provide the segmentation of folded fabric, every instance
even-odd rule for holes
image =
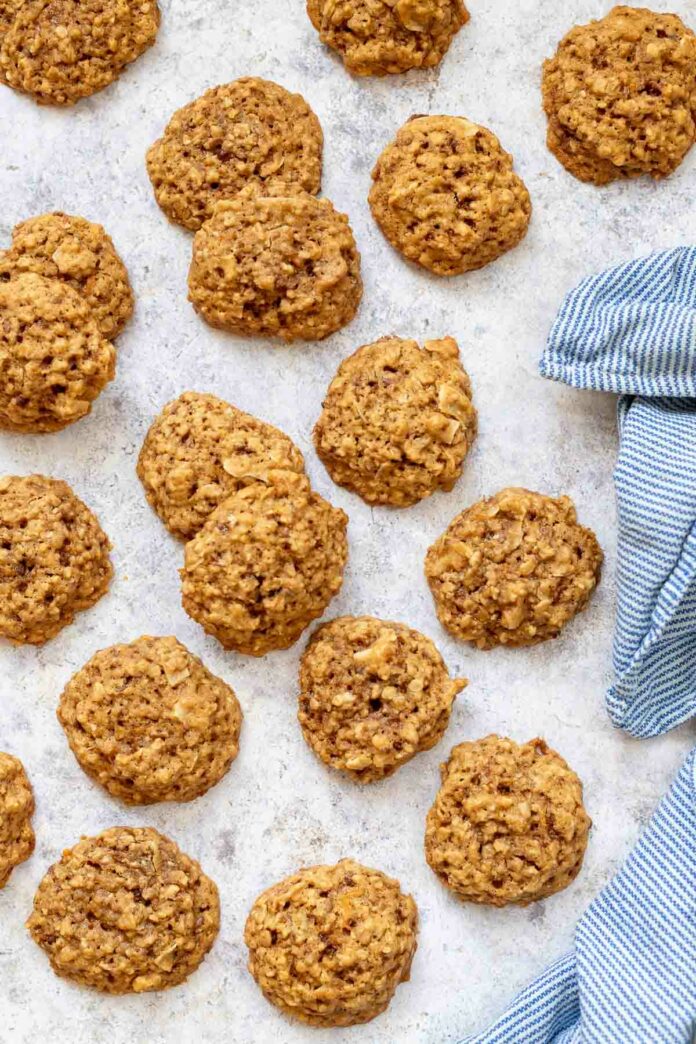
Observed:
[[[696,713],[696,247],[672,249],[621,265],[587,279],[566,296],[552,329],[540,365],[542,375],[577,387],[620,393],[619,410],[620,450],[614,476],[618,501],[617,618],[614,646],[615,681],[607,695],[607,706],[614,724],[639,737],[652,736],[675,727]]]
[[[519,995],[508,1011],[487,1032],[467,1038],[462,1044],[689,1044],[696,1024],[696,747],[686,760],[670,790],[620,872],[590,905],[576,927],[574,952],[553,965]]]

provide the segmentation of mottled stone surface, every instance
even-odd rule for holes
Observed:
[[[137,299],[135,316],[118,342],[118,373],[86,419],[55,436],[0,436],[0,471],[49,473],[66,479],[96,512],[114,544],[115,581],[108,595],[43,649],[0,647],[0,748],[21,756],[36,791],[37,851],[0,894],[0,1041],[33,1044],[49,1037],[58,1044],[198,1042],[209,1044],[324,1044],[330,1040],[355,1044],[450,1044],[487,1023],[531,976],[570,946],[574,921],[625,856],[695,737],[693,725],[654,741],[636,742],[614,732],[604,711],[614,607],[615,509],[610,475],[617,446],[612,396],[575,392],[539,379],[536,363],[561,295],[589,271],[659,248],[696,240],[696,150],[666,182],[636,181],[599,189],[576,182],[546,150],[539,84],[541,63],[572,23],[603,15],[609,5],[593,0],[471,1],[471,17],[438,70],[376,81],[351,79],[335,56],[322,48],[299,0],[230,5],[224,0],[167,0],[159,40],[113,87],[65,112],[41,108],[0,87],[0,232],[6,243],[17,220],[58,208],[104,224],[129,267]],[[225,652],[180,609],[177,571],[184,553],[150,510],[135,474],[136,456],[149,423],[164,403],[188,388],[214,393],[288,431],[304,453],[317,490],[350,514],[351,555],[344,586],[329,613],[372,614],[405,621],[435,639],[452,673],[470,677],[442,744],[412,761],[393,778],[364,790],[326,771],[306,746],[295,718],[299,646],[259,661]],[[175,109],[212,85],[243,75],[266,76],[306,95],[326,131],[324,193],[349,216],[364,259],[365,299],[355,322],[322,344],[280,346],[218,334],[196,317],[185,296],[191,236],[166,222],[152,195],[143,157]],[[151,825],[175,839],[221,887],[222,935],[203,966],[184,987],[159,995],[108,999],[57,980],[23,927],[37,882],[65,845],[114,824]],[[62,686],[95,650],[145,633],[175,635],[235,687],[245,714],[239,757],[222,783],[192,805],[127,811],[88,781],[73,759],[54,714]],[[330,1033],[290,1024],[267,1005],[245,968],[244,919],[258,892],[305,864],[334,861],[346,855],[398,877],[419,903],[423,923],[411,983],[400,988],[386,1015],[363,1027]],[[425,817],[438,786],[437,766],[454,744],[493,731],[522,741],[541,733],[584,779],[587,808],[594,821],[585,867],[571,888],[542,904],[519,910],[476,909],[459,904],[427,869],[422,849]],[[529,649],[476,652],[447,636],[438,625],[422,569],[425,550],[459,510],[483,495],[517,484],[574,497],[581,522],[595,529],[608,557],[604,578],[588,610],[556,642]],[[338,363],[359,345],[391,332],[420,340],[450,334],[458,339],[480,416],[480,434],[456,487],[403,512],[372,508],[332,484],[311,448],[311,429]],[[491,127],[514,157],[535,204],[529,235],[517,249],[482,271],[445,282],[408,266],[386,243],[368,213],[371,164],[409,114],[458,113]],[[669,6],[696,27],[696,2],[676,0]]]

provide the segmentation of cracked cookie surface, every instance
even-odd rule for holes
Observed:
[[[65,482],[39,475],[25,477],[0,477],[0,635],[14,642],[41,645],[73,621],[75,614],[93,606],[108,589],[113,572],[109,556],[110,543],[92,512],[75,495]]]
[[[218,204],[213,215],[195,235],[189,279],[189,297],[197,312],[212,326],[247,336],[279,337],[289,342],[297,339],[320,340],[344,326],[354,317],[362,296],[359,253],[346,215],[337,212],[329,201],[306,193],[262,195],[250,185],[230,200]]]
[[[39,885],[27,926],[36,943],[46,952],[55,974],[109,994],[137,993],[168,988],[180,984],[195,971],[213,945],[221,923],[217,885],[203,873],[199,864],[181,851],[175,843],[151,828],[114,827],[94,837],[83,838],[51,867]]]
[[[85,772],[114,796],[130,804],[144,805],[162,801],[189,801],[199,797],[223,778],[237,754],[242,715],[235,693],[224,681],[214,675],[174,637],[141,637],[135,641],[101,650],[71,679],[61,695],[58,717],[75,757]]]
[[[400,73],[412,69],[433,67],[441,61],[457,32],[470,18],[462,0],[307,0],[307,12],[322,41],[340,55],[347,69],[354,74],[364,76]]]
[[[497,906],[513,903],[524,905],[549,896],[569,886],[581,868],[591,823],[583,805],[581,780],[560,756],[540,738],[521,745],[493,734],[475,742],[461,743],[452,750],[449,760],[441,766],[442,786],[426,820],[425,847],[427,862],[444,883],[466,901]]]
[[[447,728],[454,699],[467,683],[464,679],[451,679],[439,651],[427,637],[404,625],[369,617],[340,617],[321,626],[314,633],[300,661],[299,721],[306,741],[321,760],[359,782],[372,782],[389,776],[418,753],[433,747],[441,738]]]
[[[140,453],[137,470],[150,504],[170,531],[179,538],[190,539],[198,531],[212,512],[225,498],[274,469],[304,473],[304,458],[292,440],[281,431],[212,395],[187,392],[166,406],[150,427]]]
[[[409,260],[438,275],[452,276],[483,267],[520,243],[526,234],[531,214],[530,196],[522,180],[513,170],[513,161],[492,132],[462,117],[444,116],[417,116],[406,122],[380,156],[373,170],[369,201],[373,216],[388,241]]]
[[[147,152],[147,167],[158,204],[171,220],[195,232],[211,216],[217,203],[233,196],[249,183],[264,186],[282,185],[316,194],[321,184],[323,136],[319,120],[301,95],[293,94],[274,82],[254,77],[246,77],[214,88],[174,113],[161,138]]]
[[[573,27],[560,43],[555,56],[543,64],[543,104],[549,121],[547,143],[552,153],[577,179],[603,185],[620,178],[630,178],[646,174],[661,179],[676,170],[696,138],[696,36],[676,15],[656,13],[646,9],[618,5],[604,19]]]
[[[398,881],[347,858],[332,866],[316,866],[303,869],[265,891],[256,900],[246,922],[245,939],[249,952],[248,968],[268,1001],[286,1014],[311,1025],[320,1027],[347,1026],[365,1023],[386,1010],[399,983],[408,981],[417,942],[418,914],[414,899],[402,892]]]
[[[417,503],[437,490],[451,490],[461,474],[463,463],[477,431],[477,416],[471,400],[471,383],[460,362],[458,345],[449,337],[425,342],[422,350],[415,341],[389,336],[362,347],[341,363],[324,399],[322,413],[314,429],[315,450],[335,482],[359,494],[367,503],[404,507]]]
[[[58,431],[80,419],[91,411],[92,403],[115,375],[115,348],[102,335],[89,305],[80,293],[61,281],[30,273],[22,273],[0,283],[0,428],[17,433],[46,433]]]
[[[0,890],[6,885],[14,868],[29,858],[34,850],[35,844],[35,837],[31,822],[35,807],[33,791],[21,761],[12,755],[0,751]]]
[[[53,105],[70,105],[103,89],[117,79],[125,67],[136,59],[155,42],[160,18],[156,0],[25,0],[0,42],[0,73],[9,86],[32,96],[39,103]]]
[[[599,580],[603,556],[594,532],[578,524],[574,505],[568,497],[553,498],[524,489],[508,488],[488,499],[476,503],[458,515],[427,553],[425,570],[441,624],[454,635],[485,650],[499,645],[518,646],[533,644],[558,636],[565,625],[585,607]]]
[[[224,500],[185,547],[185,563],[181,571],[183,608],[225,647],[256,656],[292,645],[308,625],[322,613],[341,586],[348,552],[346,533],[348,517],[311,490],[307,476],[287,471],[272,471],[261,481],[248,485]]]
[[[29,219],[17,225],[13,230],[11,247],[0,253],[0,280],[7,280],[21,273],[33,273],[47,278],[60,280],[79,292],[87,302],[104,338],[111,341],[122,331],[133,312],[134,302],[127,271],[105,229],[100,225],[58,211]]]

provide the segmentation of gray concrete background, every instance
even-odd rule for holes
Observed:
[[[568,949],[575,920],[627,854],[695,736],[693,725],[649,743],[633,741],[613,731],[604,709],[614,608],[615,511],[611,477],[616,435],[613,397],[568,390],[537,377],[537,360],[561,296],[585,274],[619,260],[696,239],[695,154],[664,184],[642,180],[598,190],[569,177],[545,149],[539,87],[541,62],[571,24],[604,14],[609,4],[586,0],[471,0],[471,16],[439,70],[382,80],[355,81],[319,42],[299,0],[232,4],[221,0],[165,0],[158,44],[111,88],[67,111],[48,110],[0,87],[0,233],[6,242],[16,221],[57,207],[105,224],[128,265],[137,298],[136,317],[118,343],[118,373],[88,419],[55,436],[0,438],[0,471],[60,475],[95,509],[114,544],[115,581],[109,595],[44,648],[0,648],[0,747],[22,757],[37,791],[37,851],[0,894],[0,1040],[4,1042],[219,1042],[249,1044],[349,1041],[355,1044],[447,1044],[486,1025],[528,979]],[[470,677],[443,742],[380,785],[361,790],[326,771],[305,746],[295,719],[297,662],[302,645],[259,661],[227,654],[182,612],[177,575],[183,552],[150,511],[135,476],[134,463],[145,431],[160,406],[187,388],[214,392],[281,427],[298,440],[317,490],[349,512],[351,555],[344,587],[329,614],[365,612],[405,621],[435,638],[453,672]],[[191,236],[169,224],[153,202],[143,156],[174,110],[212,85],[250,74],[268,77],[304,94],[318,114],[326,135],[324,193],[349,214],[363,258],[366,297],[356,321],[325,343],[287,347],[218,335],[197,319],[185,296]],[[79,837],[116,824],[151,824],[176,839],[221,886],[223,926],[213,953],[187,984],[166,994],[105,998],[56,979],[23,927],[36,885],[50,863]],[[221,785],[192,805],[129,811],[102,793],[78,770],[54,715],[61,687],[96,649],[143,634],[175,634],[235,687],[246,715],[239,758]],[[303,864],[333,860],[346,854],[398,876],[419,904],[423,924],[411,983],[401,986],[387,1014],[367,1026],[329,1033],[292,1025],[267,1005],[246,971],[242,929],[248,908],[259,891]],[[438,786],[438,765],[454,743],[496,730],[522,741],[541,733],[582,776],[594,825],[585,866],[577,882],[563,894],[528,909],[480,910],[456,902],[429,872],[422,853],[423,819]],[[310,433],[326,386],[340,360],[359,345],[389,332],[420,338],[450,334],[459,339],[480,414],[480,436],[457,489],[401,513],[372,509],[332,484],[311,449]],[[574,497],[581,521],[595,528],[608,557],[604,580],[589,609],[560,640],[529,650],[478,653],[450,638],[439,628],[421,568],[426,548],[464,505],[509,483]],[[445,282],[411,268],[390,249],[372,222],[366,202],[372,162],[403,121],[413,113],[460,113],[493,129],[513,155],[535,203],[530,233],[521,247],[483,271]],[[658,8],[675,10],[696,27],[696,1],[676,0]]]

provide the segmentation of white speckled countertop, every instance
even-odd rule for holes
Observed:
[[[414,1044],[448,1044],[484,1026],[527,980],[570,947],[574,922],[626,855],[694,739],[693,724],[654,741],[633,741],[611,729],[605,710],[614,605],[615,511],[611,475],[616,449],[614,402],[609,395],[574,392],[537,376],[537,359],[562,294],[591,270],[658,248],[696,241],[696,148],[674,177],[659,185],[644,179],[599,190],[571,179],[545,149],[539,85],[541,63],[572,23],[603,15],[610,5],[596,0],[471,0],[472,21],[460,33],[439,70],[378,81],[353,80],[320,44],[299,0],[164,0],[159,43],[111,88],[67,111],[45,109],[0,87],[0,233],[6,242],[17,220],[58,208],[104,223],[129,267],[137,299],[136,317],[118,343],[118,374],[86,420],[55,436],[0,437],[0,472],[38,471],[65,478],[98,514],[113,543],[116,578],[109,595],[45,648],[0,648],[0,747],[22,757],[36,789],[37,850],[0,893],[0,1040],[4,1043],[164,1042]],[[298,647],[259,661],[225,653],[180,608],[177,570],[183,555],[146,504],[133,467],[144,433],[160,406],[187,388],[213,392],[285,429],[301,445],[317,490],[349,513],[351,554],[345,582],[329,613],[369,613],[406,621],[435,638],[453,672],[470,677],[443,742],[383,783],[363,790],[327,772],[306,747],[295,719]],[[251,73],[303,92],[322,122],[326,137],[324,193],[349,214],[363,258],[365,297],[356,321],[325,343],[287,347],[218,335],[197,319],[185,296],[191,236],[166,222],[151,194],[143,156],[174,110],[213,84]],[[38,880],[64,847],[111,824],[149,824],[174,837],[221,886],[222,930],[210,957],[186,985],[164,993],[110,999],[59,981],[23,927]],[[175,634],[235,687],[246,714],[240,756],[221,785],[193,804],[127,811],[88,781],[75,763],[54,715],[61,687],[96,649],[143,634]],[[291,1024],[268,1006],[245,969],[243,919],[258,892],[299,866],[349,855],[398,876],[418,901],[423,923],[411,982],[399,988],[388,1013],[364,1027],[326,1033]],[[428,870],[422,852],[424,817],[438,785],[437,767],[454,743],[496,730],[521,741],[541,733],[581,775],[594,825],[584,869],[575,884],[557,897],[526,909],[484,910],[457,903]],[[452,334],[459,340],[480,413],[480,436],[457,489],[403,512],[372,509],[333,485],[311,449],[310,433],[327,383],[341,359],[359,345],[389,332],[420,338]],[[473,652],[440,629],[422,571],[425,549],[466,504],[510,483],[573,496],[582,521],[596,530],[608,556],[604,579],[590,607],[559,640],[530,650]],[[465,115],[492,128],[512,153],[532,195],[535,216],[523,245],[485,270],[445,282],[409,267],[387,245],[372,222],[366,202],[371,165],[408,115],[440,112]],[[654,0],[696,26],[696,0]]]

